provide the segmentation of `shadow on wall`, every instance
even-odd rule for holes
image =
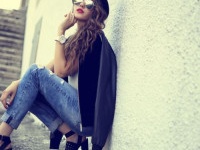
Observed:
[[[116,55],[118,64],[119,64],[121,57],[120,58],[121,52],[121,48],[123,39],[123,35],[125,28],[124,24],[125,22],[125,21],[126,7],[127,9],[126,5],[123,0],[119,0],[116,5],[114,9],[115,12],[114,12],[112,16],[110,16],[112,21],[110,28],[109,26],[110,32],[111,37],[109,41],[113,44],[112,45],[113,49]],[[112,136],[113,138],[112,130],[107,139],[107,141],[103,150],[110,150],[112,143]]]
[[[124,23],[125,23],[126,8],[126,4],[123,0],[119,0],[116,5],[116,6],[114,10],[115,11],[112,16],[109,17],[112,17],[112,21],[110,29],[111,38],[112,42],[113,48],[117,57],[117,61],[119,62],[122,42],[123,38],[123,34],[125,29]]]

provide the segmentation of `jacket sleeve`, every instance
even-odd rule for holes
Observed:
[[[106,141],[107,138],[111,129],[114,117],[116,98],[116,85],[117,67],[116,58],[114,53],[109,43],[104,35],[102,37],[102,46],[100,64],[99,77],[97,91],[97,95],[95,107],[94,132],[92,138],[93,150],[95,150],[95,147],[102,147],[105,145]]]

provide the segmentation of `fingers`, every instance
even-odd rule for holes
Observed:
[[[77,18],[76,20],[75,16],[73,12],[69,12],[68,14],[65,14],[65,17],[68,17],[69,21],[74,24],[77,22]]]
[[[77,20],[74,14],[75,13],[72,13],[73,17],[72,18],[74,25],[77,21]]]
[[[71,13],[65,14],[65,23],[66,29],[68,29],[74,25],[77,21],[77,19],[75,17],[73,12],[69,12]]]
[[[70,15],[70,19],[72,23],[73,26],[77,21],[76,17],[75,17],[74,13],[71,12]]]
[[[4,107],[5,108],[7,109],[11,104],[14,99],[14,98],[16,94],[17,90],[20,80],[15,80],[17,81],[13,81],[2,93],[2,94],[0,98],[0,100]]]
[[[4,108],[6,108],[6,110],[9,106],[10,105],[10,101],[8,101],[10,96],[10,93],[5,90],[2,92],[1,98],[0,98],[2,105],[3,103]]]
[[[77,21],[77,20],[74,15],[75,14],[71,12],[69,13],[64,15],[65,17],[65,19],[63,20],[59,26],[59,30],[64,31],[65,31],[73,26],[74,26],[74,25]]]
[[[10,95],[10,97],[8,103],[10,106],[16,94],[16,90],[14,93],[13,91]]]

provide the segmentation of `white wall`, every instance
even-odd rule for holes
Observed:
[[[69,12],[71,11],[72,5],[69,1],[63,0],[59,1],[59,2],[55,0],[48,1],[50,0],[30,0],[29,7],[28,5],[27,22],[25,36],[24,53],[22,70],[22,74],[24,74],[24,71],[30,66],[29,61],[31,56],[31,50],[33,45],[33,41],[35,29],[35,27],[40,18],[42,18],[42,23],[37,52],[36,63],[42,64],[46,64],[53,58],[54,54],[54,47],[57,28],[60,22],[64,19],[64,15]]]
[[[200,2],[197,0],[175,0],[171,1],[165,0],[155,1],[146,0],[140,1],[126,0],[109,0],[111,9],[105,32],[116,54],[118,63],[118,78],[116,114],[114,121],[112,133],[105,148],[109,150],[196,150],[200,149],[200,58]],[[37,13],[44,15],[37,59],[38,63],[45,63],[53,57],[54,45],[53,41],[57,25],[61,19],[62,14],[66,12],[66,10],[71,8],[71,4],[64,0],[58,2],[54,1],[42,0],[36,11],[34,5],[29,9],[36,14],[28,14],[30,20],[37,20],[38,16]],[[26,34],[25,55],[28,55],[28,51],[31,46],[32,25],[29,21]],[[25,60],[23,68],[27,67]],[[30,27],[30,33],[27,32]]]
[[[112,10],[106,31],[113,46],[117,53],[118,63],[119,69],[116,113],[110,145],[109,149],[116,150],[125,150],[129,149],[134,150],[195,150],[200,149],[200,80],[200,5],[199,1],[191,0],[177,0],[169,1],[165,0],[157,1],[152,1],[148,0],[138,1],[112,0],[110,2]]]
[[[10,10],[14,9],[18,9],[22,6],[20,6],[21,4],[21,0],[13,0],[15,1],[11,0],[0,0],[0,8],[2,9],[6,9]]]

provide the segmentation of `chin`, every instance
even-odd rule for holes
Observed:
[[[88,19],[89,18],[85,18],[76,16],[74,17],[79,21],[86,22]]]
[[[83,21],[87,21],[90,17],[91,16],[87,15],[75,13],[75,18],[78,20]]]

